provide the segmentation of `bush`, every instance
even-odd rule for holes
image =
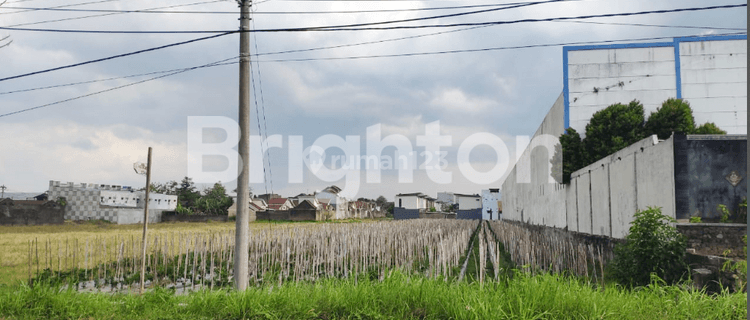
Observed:
[[[681,99],[671,98],[662,103],[662,106],[658,108],[656,112],[652,112],[644,126],[645,136],[656,134],[658,138],[663,140],[669,138],[673,132],[679,132],[685,134],[692,134],[695,130],[695,123],[692,110],[688,102]]]
[[[702,221],[701,217],[697,216],[693,216],[692,218],[691,216],[689,222],[692,223],[701,223]]]
[[[700,126],[695,129],[693,133],[696,134],[726,134],[727,132],[721,129],[713,123],[711,122],[707,122]]]
[[[642,286],[649,284],[652,273],[671,284],[675,283],[683,277],[689,269],[685,261],[685,255],[687,244],[685,237],[679,233],[675,227],[671,225],[675,220],[662,214],[660,208],[650,207],[646,210],[637,212],[623,244],[618,244],[615,248],[615,256],[609,266],[610,276],[615,280],[625,285]]]

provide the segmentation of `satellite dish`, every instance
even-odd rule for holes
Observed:
[[[147,164],[138,162],[135,162],[133,166],[134,170],[137,174],[144,175],[148,174],[147,173]]]

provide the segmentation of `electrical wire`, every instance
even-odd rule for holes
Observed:
[[[10,94],[27,92],[50,89],[64,87],[102,82],[125,79],[160,74],[169,73],[184,70],[191,70],[195,68],[205,68],[203,65],[198,67],[193,67],[181,68],[137,74],[126,75],[126,76],[113,77],[102,79],[83,81],[61,84],[46,86],[15,90],[3,92],[0,92],[0,95],[5,95]],[[227,61],[234,60],[240,56],[236,56],[231,58],[220,60],[207,65],[205,66],[218,66],[223,65],[236,64],[236,62],[231,62],[227,63]]]
[[[259,49],[258,49],[256,33],[252,33],[253,37],[254,46],[256,54],[256,61],[255,59],[256,66],[255,71],[256,69],[258,73],[259,91],[261,99],[262,115],[263,115],[265,147],[266,155],[266,160],[268,165],[269,177],[269,183],[271,188],[271,192],[273,195],[273,182],[270,155],[268,144],[268,136],[267,123],[265,111],[265,105],[263,91],[262,80],[262,76],[260,66],[258,62],[258,55]],[[253,29],[255,29],[254,19],[251,19]],[[254,78],[253,81],[254,97],[255,95],[255,89]],[[252,75],[252,59],[251,62],[251,78],[253,78]],[[257,113],[257,97],[256,99],[256,115]],[[260,122],[259,124],[259,132],[260,130]],[[265,176],[265,168],[264,170],[264,178]]]
[[[675,36],[670,37],[659,37],[637,38],[610,40],[588,41],[548,44],[542,44],[518,46],[500,47],[476,49],[459,50],[417,53],[412,53],[392,55],[379,55],[348,57],[324,58],[300,59],[270,60],[260,62],[281,62],[339,60],[390,57],[401,57],[425,55],[433,55],[463,53],[504,50],[521,49],[544,47],[577,45],[588,45],[621,42],[651,41],[675,38]],[[201,68],[213,67],[223,65],[236,64],[236,61],[229,63],[212,63],[194,67],[182,69],[175,72],[125,85],[96,92],[35,107],[20,110],[4,114],[0,114],[0,118],[67,102],[126,87],[193,70]],[[726,33],[724,34],[716,34],[712,36],[715,36],[747,34],[745,33]],[[689,37],[697,37],[702,35],[690,35]]]
[[[15,27],[40,24],[47,23],[77,20],[98,17],[108,16],[122,14],[126,12],[115,12],[113,13],[108,13],[92,15],[77,17],[65,18],[52,20],[48,20],[33,22],[17,24],[8,26],[9,27]],[[170,8],[190,6],[204,4],[219,2],[225,1],[223,0],[213,0],[209,1],[205,1],[187,4],[179,5],[175,5],[162,7],[158,7],[147,9],[141,9],[144,11]],[[105,0],[108,1],[119,1],[117,0]]]
[[[256,63],[259,63],[258,57],[263,56],[285,54],[307,52],[324,50],[373,44],[404,40],[463,31],[487,27],[489,26],[476,26],[471,27],[425,34],[403,37],[347,44],[290,50],[260,53],[256,46]],[[172,70],[157,71],[153,72],[101,79],[39,87],[0,92],[1,95],[33,91],[85,84],[115,80],[130,78],[135,77],[166,73],[177,71],[183,69],[170,69]],[[728,28],[708,27],[686,26],[664,26],[667,27],[690,28],[721,29],[738,30],[747,30],[740,28]],[[671,37],[661,37],[659,38],[629,39],[615,40],[613,41],[642,41],[669,38]],[[661,25],[649,25],[637,24],[641,26],[661,27]],[[277,61],[266,61],[269,62],[281,62],[287,60],[279,60]],[[237,58],[233,57],[233,58],[222,60],[223,62]],[[566,22],[584,22],[582,21],[563,21]],[[618,23],[615,25],[632,25],[626,24]],[[601,43],[601,41],[595,41],[594,43]],[[734,34],[745,34],[743,33],[731,33]],[[231,62],[230,64],[234,64],[237,62]]]
[[[205,65],[188,68],[162,75],[150,78],[115,87],[90,93],[71,98],[50,103],[34,107],[19,110],[3,114],[0,114],[0,118],[9,116],[38,109],[44,108],[76,100],[83,98],[92,96],[128,87],[147,82],[182,73],[197,69],[222,65],[222,64],[211,63]]]
[[[585,45],[622,42],[649,41],[674,38],[676,37],[650,37],[648,38],[625,39],[594,41],[573,42],[563,43],[541,44],[517,46],[497,47],[472,49],[436,51],[430,52],[406,53],[398,54],[374,55],[338,57],[316,58],[285,59],[271,60],[264,60],[259,62],[294,62],[317,61],[350,60],[377,58],[407,57],[433,55],[464,53],[478,52],[533,48],[546,47]],[[743,32],[739,33],[715,34],[711,36],[724,35],[735,35],[748,34]],[[701,35],[694,35],[688,37],[698,37]]]
[[[437,28],[478,26],[504,25],[509,24],[539,22],[574,20],[611,17],[634,16],[652,14],[660,14],[682,12],[688,12],[745,7],[747,7],[747,4],[735,4],[731,5],[724,5],[704,7],[696,7],[617,13],[545,18],[466,23],[401,26],[379,27],[362,27],[360,26],[379,25],[412,21],[433,19],[436,17],[415,18],[418,20],[410,19],[333,26],[326,26],[293,28],[271,29],[261,29],[242,31],[243,32],[298,32],[321,31],[362,31]],[[81,33],[126,34],[174,34],[239,32],[241,31],[213,30],[173,31],[126,31],[102,30],[45,29],[17,28],[9,27],[0,27],[1,30],[44,32]],[[455,14],[452,16],[465,14],[478,13],[475,10],[474,12]],[[517,7],[505,7],[497,9],[508,9]],[[552,0],[547,2],[554,2],[563,0]]]
[[[623,23],[607,22],[585,21],[553,21],[556,22],[579,23],[586,24],[609,25],[620,26],[629,26],[650,27],[673,28],[705,29],[720,30],[725,30],[740,31],[747,30],[747,28],[716,27],[698,26],[672,25],[643,24],[641,23]]]
[[[107,57],[73,64],[52,68],[33,72],[19,75],[2,78],[0,78],[0,82],[24,77],[60,70],[80,66],[124,57],[158,50],[176,46],[183,45],[195,42],[216,38],[238,32],[236,31],[232,32],[227,32],[216,35],[209,36],[160,46],[117,55]]]
[[[267,15],[275,15],[292,14],[297,15],[320,14],[339,14],[362,13],[381,13],[404,12],[426,11],[445,10],[465,9],[487,7],[499,7],[522,4],[535,3],[530,1],[528,2],[520,2],[497,4],[467,5],[463,6],[434,7],[428,8],[392,9],[368,10],[332,11],[270,11],[266,12],[260,11],[254,11],[254,14]],[[117,13],[137,13],[160,14],[230,14],[235,15],[239,13],[235,11],[163,11],[146,9],[136,10],[91,9],[44,8],[23,7],[0,7],[0,9],[10,9],[21,10],[19,9],[46,11],[79,12],[94,12]],[[565,0],[565,2],[584,1],[588,0]]]
[[[52,9],[67,8],[71,7],[88,5],[109,2],[118,1],[120,0],[98,0],[100,1],[95,1],[79,3],[70,4],[51,7],[47,7],[46,9]],[[26,12],[39,10],[41,9],[35,8],[28,8],[30,9],[22,10],[23,11],[6,12],[0,13],[1,14],[13,14]],[[10,9],[10,7],[0,7],[0,8],[5,9]],[[21,1],[17,1],[15,2],[19,2]],[[10,3],[12,2],[8,2],[6,3]]]

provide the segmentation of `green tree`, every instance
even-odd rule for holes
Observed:
[[[576,130],[572,128],[568,128],[565,134],[561,135],[559,141],[561,143],[555,146],[555,152],[551,160],[552,166],[552,175],[558,183],[564,183],[566,184],[570,182],[570,177],[572,173],[588,164],[585,160],[586,158],[584,152],[582,140]]]
[[[200,193],[195,186],[191,178],[187,177],[184,177],[177,188],[176,193],[178,197],[178,203],[180,203],[182,207],[189,209],[194,209],[196,205],[197,200],[201,198],[201,194]]]
[[[693,133],[696,134],[727,134],[727,132],[721,129],[713,123],[711,122],[707,122],[700,126],[695,129]]]
[[[213,187],[205,189],[202,197],[196,201],[196,206],[198,210],[205,214],[218,215],[227,215],[228,213],[227,209],[233,204],[232,198],[227,195],[224,187],[220,182],[216,182]]]
[[[685,259],[687,240],[672,224],[677,221],[661,213],[661,209],[657,207],[650,207],[646,210],[637,212],[625,239],[625,243],[619,244],[615,247],[615,255],[609,266],[610,275],[620,283],[635,286],[644,286],[650,283],[652,272],[668,283],[672,284],[680,280],[688,269]]]
[[[688,102],[681,99],[670,98],[662,103],[662,106],[658,108],[656,112],[652,112],[649,117],[644,126],[644,130],[647,136],[655,134],[662,140],[670,137],[674,131],[685,134],[692,134],[695,130],[695,123],[692,110]]]
[[[586,136],[583,141],[584,155],[583,163],[590,164],[611,154],[644,138],[643,130],[644,118],[644,110],[642,104],[635,99],[627,105],[619,104],[621,103],[611,105],[595,113],[586,127]]]

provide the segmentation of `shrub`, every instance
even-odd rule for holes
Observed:
[[[686,134],[692,134],[695,130],[695,123],[692,110],[688,102],[681,99],[670,98],[662,103],[662,106],[658,108],[656,112],[652,112],[644,126],[646,136],[656,134],[659,139],[668,139],[672,134],[672,132],[678,132]]]
[[[725,205],[719,203],[718,208],[717,208],[721,215],[720,220],[721,223],[727,223],[729,222],[729,218],[731,215],[730,211],[729,211]]]
[[[646,210],[637,212],[625,239],[625,243],[619,244],[615,247],[615,256],[609,266],[610,276],[615,280],[623,284],[634,286],[644,286],[648,284],[652,273],[671,284],[681,279],[688,269],[685,259],[685,255],[687,244],[685,237],[679,233],[672,224],[675,220],[661,213],[661,209],[657,207],[650,207]]]
[[[692,223],[701,223],[702,221],[701,217],[697,216],[694,216],[690,218],[689,222]]]
[[[726,134],[727,132],[721,129],[713,123],[711,122],[707,122],[700,126],[695,129],[693,133],[696,134]]]

